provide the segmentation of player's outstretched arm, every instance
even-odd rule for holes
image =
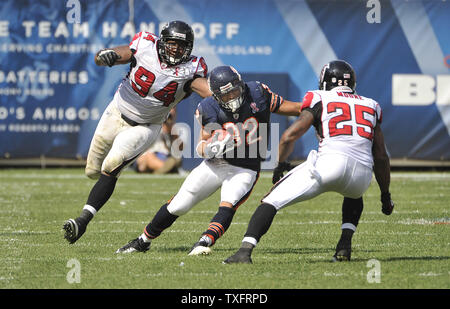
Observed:
[[[212,94],[209,88],[207,81],[207,79],[203,77],[196,77],[190,84],[191,89],[194,93],[195,92],[203,98],[205,98],[211,96]]]
[[[380,126],[376,125],[374,132],[374,137],[372,149],[372,152],[374,160],[374,166],[373,168],[376,180],[379,186],[381,192],[382,212],[387,215],[390,215],[392,212],[394,207],[394,203],[392,202],[389,188],[390,186],[390,160],[387,154],[385,145],[384,141],[384,137]]]
[[[299,117],[283,134],[280,141],[279,146],[279,153],[278,158],[279,162],[283,162],[287,160],[287,159],[294,149],[295,141],[301,137],[310,127],[313,123],[314,117],[312,113],[308,111],[302,111]]]
[[[112,67],[110,66],[121,64],[125,64],[130,62],[133,55],[132,51],[127,44],[122,46],[118,46],[113,48],[103,49],[97,52],[95,56],[95,61],[96,65],[101,66],[107,66]]]
[[[281,104],[279,108],[276,112],[278,114],[289,116],[299,116],[302,104],[301,102],[293,102],[288,100],[284,100],[282,104]]]
[[[299,117],[283,134],[279,143],[278,163],[277,167],[273,171],[272,183],[276,183],[282,178],[285,171],[288,171],[294,167],[290,163],[286,161],[289,156],[293,151],[296,140],[302,136],[310,127],[313,123],[314,117],[312,113],[308,111],[301,112]]]

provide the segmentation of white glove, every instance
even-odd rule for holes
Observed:
[[[211,137],[211,142],[207,143],[207,144],[204,149],[204,154],[206,158],[220,157],[223,154],[233,149],[234,147],[234,141],[232,137],[232,135],[225,131],[226,132],[225,134],[223,130],[216,130],[213,134],[212,139]],[[219,140],[219,138],[222,133],[223,139]]]

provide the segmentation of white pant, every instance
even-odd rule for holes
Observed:
[[[117,107],[117,92],[113,99],[107,107],[102,116],[98,124],[90,145],[85,172],[88,177],[94,179],[100,176],[101,171],[109,173],[114,171],[118,171],[117,177],[123,168],[133,162],[137,157],[148,149],[157,138],[161,129],[161,124],[131,126],[121,118],[121,115]]]
[[[360,198],[368,188],[372,179],[372,169],[362,164],[353,158],[340,154],[321,154],[319,157],[314,149],[310,153],[306,161],[292,170],[281,179],[262,200],[263,203],[267,203],[272,205],[278,210],[292,204],[314,198],[322,193],[332,191],[340,193],[345,197],[354,198]]]
[[[170,213],[178,216],[183,215],[198,203],[208,197],[215,192],[221,187],[221,202],[227,202],[232,204],[235,209],[241,205],[249,196],[258,178],[258,173],[252,170],[231,165],[222,160],[205,160],[188,175],[178,192],[170,202],[167,208]]]

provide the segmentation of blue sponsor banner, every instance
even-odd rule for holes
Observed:
[[[85,158],[98,120],[128,70],[128,66],[98,67],[94,64],[94,54],[102,48],[128,44],[135,33],[141,31],[158,33],[165,22],[176,19],[185,21],[192,25],[196,37],[193,54],[204,57],[210,69],[223,64],[235,66],[247,80],[260,80],[289,100],[300,101],[307,90],[317,88],[317,80],[321,67],[330,60],[343,59],[351,63],[357,73],[357,90],[359,94],[373,98],[381,104],[383,111],[383,128],[389,155],[394,159],[450,160],[450,12],[450,2],[438,0],[307,0],[252,0],[248,1],[172,0],[88,0],[2,0],[0,4],[0,158],[33,158],[42,156],[56,158]],[[194,110],[200,98],[196,94],[178,105],[178,121],[194,128]],[[318,145],[312,128],[297,144],[291,159],[304,159],[310,149]],[[280,133],[295,119],[274,115],[272,120],[280,124]],[[186,158],[184,165],[189,168],[193,166],[192,160]]]

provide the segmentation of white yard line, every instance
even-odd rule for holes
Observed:
[[[26,173],[22,171],[15,173],[8,173],[10,172],[3,173],[0,169],[0,179],[71,179],[88,179],[82,172],[78,173],[70,173],[66,174],[56,173],[48,173],[44,171],[43,173],[36,172]],[[398,172],[391,173],[391,178],[407,179],[414,180],[435,180],[437,179],[450,180],[450,172],[412,172],[410,173]],[[184,179],[187,175],[171,174],[161,175],[125,173],[121,178],[128,179]],[[262,172],[259,178],[272,178],[272,173],[268,172]]]

